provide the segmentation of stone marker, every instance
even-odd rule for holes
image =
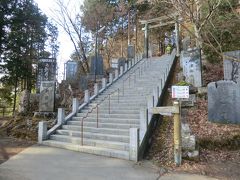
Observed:
[[[55,82],[53,81],[45,81],[41,83],[40,92],[39,109],[40,112],[53,112],[54,110],[55,91]]]
[[[69,81],[73,81],[77,79],[77,73],[78,67],[78,63],[74,61],[67,61],[66,64],[66,80]]]
[[[19,103],[19,113],[26,113],[27,111],[27,110],[29,103],[30,94],[28,90],[25,90],[21,92]]]
[[[90,65],[90,74],[94,75],[96,73],[97,76],[98,75],[102,75],[104,74],[103,59],[103,58],[100,54],[99,56],[98,54],[97,59],[96,61],[95,56],[91,56],[90,59],[91,64]],[[96,64],[96,72],[95,71],[95,62]]]
[[[190,83],[191,84],[195,87],[201,87],[202,85],[201,68],[201,63],[200,58],[201,58],[200,54],[200,50],[198,49],[192,49],[188,51],[183,51],[181,55],[181,61],[183,69],[183,74],[186,78],[186,82]]]
[[[236,50],[238,51],[225,52],[224,55],[225,55],[224,58],[224,79],[227,80],[231,80],[235,82],[240,82],[240,50]],[[239,62],[235,61],[234,61],[230,58],[234,58],[239,60]]]
[[[191,94],[190,93],[189,98],[185,99],[181,99],[181,107],[193,107],[194,105],[195,102],[196,104],[196,95],[195,94]]]
[[[212,122],[222,123],[239,124],[240,124],[240,85],[232,81],[220,81],[216,82],[213,82],[208,84],[208,120]]]
[[[81,76],[79,82],[79,89],[82,89],[80,90],[85,91],[87,89],[88,85],[88,77],[86,76]]]
[[[124,67],[126,59],[122,57],[120,58],[115,58],[111,59],[111,67],[115,69],[119,69],[120,71],[120,67],[123,66]],[[125,72],[125,67],[124,70]]]
[[[182,41],[182,45],[183,51],[187,51],[189,47],[191,42],[190,37],[185,37]]]
[[[127,56],[130,60],[131,59],[135,57],[135,49],[134,45],[128,45],[127,52]]]

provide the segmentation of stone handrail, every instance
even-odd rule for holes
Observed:
[[[84,98],[84,102],[80,105],[79,106],[79,101],[75,98],[73,99],[72,108],[72,112],[65,117],[65,109],[63,108],[58,108],[57,123],[57,124],[47,131],[47,126],[46,122],[39,122],[38,137],[39,144],[40,143],[44,140],[48,139],[50,135],[54,133],[64,124],[69,120],[71,120],[76,114],[79,111],[85,107],[99,95],[107,89],[121,77],[143,60],[142,54],[137,54],[139,55],[136,55],[134,59],[133,59],[127,63],[125,62],[124,66],[121,66],[120,69],[116,69],[114,73],[114,79],[112,73],[109,74],[109,82],[108,84],[106,78],[102,78],[102,87],[99,91],[98,85],[96,82],[94,85],[94,95],[90,97],[89,92],[89,90],[85,90]]]
[[[152,115],[149,110],[152,108],[157,106],[159,98],[162,94],[165,85],[171,72],[172,67],[174,63],[176,56],[176,49],[173,49],[172,53],[170,55],[170,62],[167,67],[164,71],[164,77],[160,79],[160,84],[156,86],[153,90],[152,94],[147,98],[147,107],[143,108],[141,108],[140,113],[140,128],[130,128],[130,137],[129,152],[130,160],[137,161],[141,157],[142,157],[148,142],[148,132],[150,128],[152,121]]]

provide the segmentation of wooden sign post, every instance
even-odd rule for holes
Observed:
[[[180,113],[180,108],[179,103],[178,101],[174,101],[173,104],[173,106],[159,107],[155,107],[151,109],[151,112],[154,114],[168,115],[169,116],[173,115],[174,117],[174,159],[177,166],[181,165],[182,156],[181,153],[181,141],[182,143],[181,136],[181,130]]]

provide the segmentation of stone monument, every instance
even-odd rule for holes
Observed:
[[[68,61],[67,60],[65,69],[66,75],[66,80],[71,82],[72,81],[78,80],[77,79],[78,67],[78,63],[75,61]]]
[[[195,49],[197,48],[186,51],[183,51],[181,57],[181,61],[183,69],[183,74],[186,78],[186,82],[190,83],[191,84],[195,87],[201,87],[202,85],[202,81],[201,64],[201,59],[200,49]]]
[[[39,107],[39,111],[42,112],[53,112],[54,110],[55,94],[55,81],[43,81],[42,83],[41,81],[40,92]]]
[[[97,75],[103,75],[104,73],[103,61],[103,57],[100,55],[98,55],[96,60],[95,56],[91,56],[90,59],[90,74],[92,75],[96,74]]]
[[[240,124],[240,84],[236,83],[232,81],[225,81],[221,80],[223,81],[213,82],[208,84],[208,120],[212,122],[223,123]]]
[[[231,80],[235,82],[240,82],[240,50],[236,50],[238,51],[225,52],[224,55],[224,79],[227,80]]]
[[[133,59],[135,56],[135,49],[134,45],[128,45],[127,51],[127,55],[128,59]]]

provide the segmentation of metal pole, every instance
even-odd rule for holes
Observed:
[[[145,39],[144,43],[145,57],[148,58],[148,25],[146,22],[145,27],[144,31],[145,29],[144,37],[145,38],[144,41]]]
[[[179,21],[178,23],[179,20],[177,15],[176,18],[175,28],[176,38],[176,47],[177,51],[176,56],[179,57],[180,55],[179,39]]]
[[[98,31],[96,31],[95,45],[95,54],[94,67],[94,81],[96,84],[96,78],[97,64],[97,55],[98,51],[97,53],[98,46],[97,48],[98,44],[98,39],[97,41],[98,35]]]
[[[174,101],[173,106],[176,108],[174,109],[178,109],[178,113],[174,113],[174,159],[177,166],[181,165],[182,157],[181,152],[182,154],[181,143],[182,145],[181,141],[182,143],[181,136],[181,129],[180,112],[180,108],[179,103],[178,101]]]

